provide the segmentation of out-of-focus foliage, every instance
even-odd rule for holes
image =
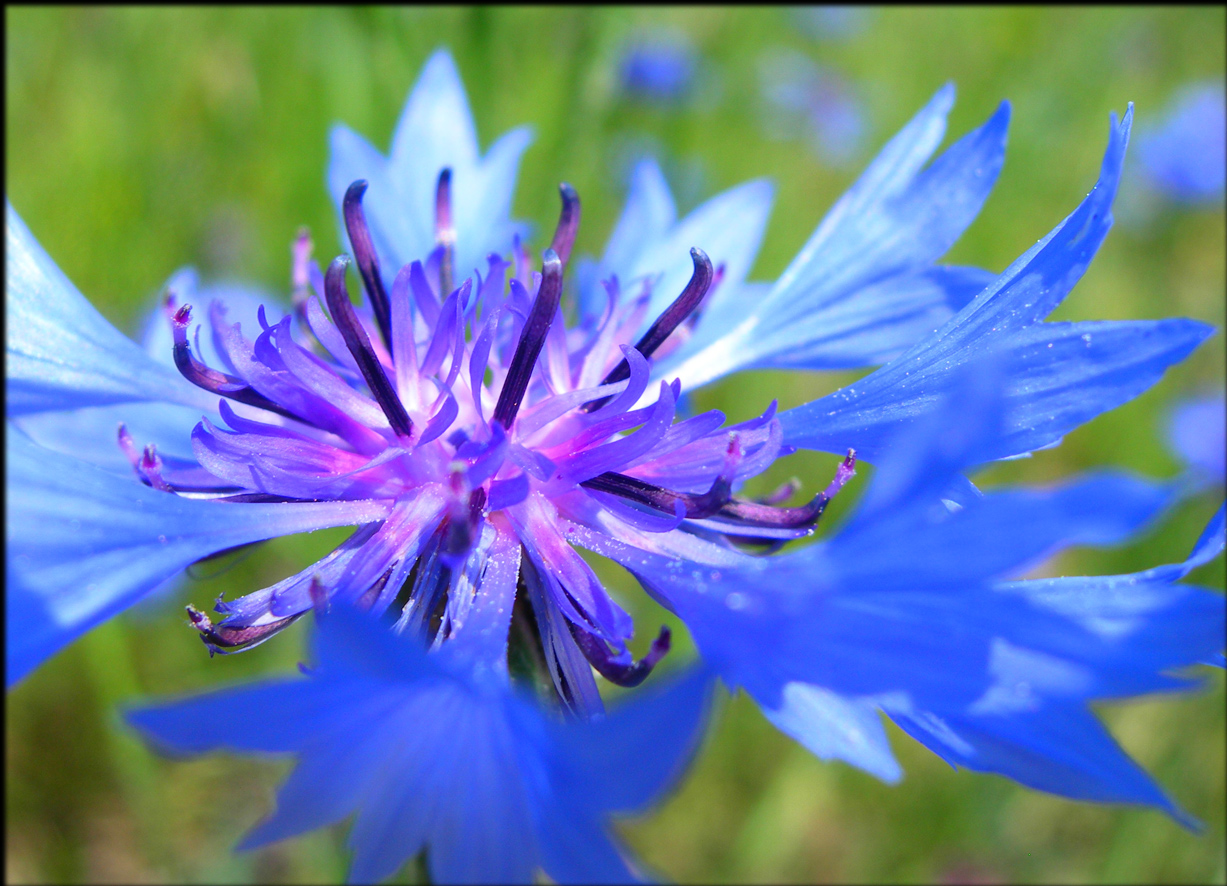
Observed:
[[[775,179],[778,198],[754,278],[777,276],[861,164],[947,79],[960,88],[949,131],[955,137],[985,119],[1003,97],[1015,107],[1006,167],[984,211],[950,259],[1000,270],[1072,209],[1094,181],[1111,111],[1136,101],[1139,128],[1189,81],[1224,77],[1225,12],[1219,9],[892,9],[868,11],[837,41],[798,26],[796,10],[695,9],[252,10],[10,9],[6,10],[7,193],[41,243],[105,315],[131,332],[172,270],[193,262],[209,277],[245,278],[284,292],[289,284],[289,245],[299,225],[308,224],[325,259],[340,248],[324,181],[328,126],[341,119],[385,149],[407,91],[431,49],[450,46],[466,83],[484,145],[513,125],[529,121],[537,135],[523,162],[515,211],[548,232],[556,214],[556,183],[568,179],[585,199],[578,249],[599,252],[620,206],[627,170],[642,150],[657,151],[684,210],[718,190],[759,175]],[[682,881],[1224,881],[1224,678],[1214,671],[1204,694],[1103,708],[1118,738],[1207,829],[1200,836],[1182,830],[1156,812],[1077,804],[1028,791],[998,778],[956,772],[895,730],[895,745],[908,776],[893,789],[850,767],[820,762],[772,728],[745,698],[733,698],[689,779],[664,808],[624,827],[628,841],[657,872]],[[175,764],[151,756],[117,721],[117,704],[141,694],[183,691],[293,667],[302,654],[301,628],[247,655],[209,660],[180,608],[269,583],[306,564],[344,533],[318,533],[194,568],[191,580],[140,610],[99,628],[36,673],[6,699],[6,876],[9,881],[337,882],[345,875],[344,830],[336,828],[238,857],[228,850],[267,810],[284,765],[262,766],[221,756]],[[1192,317],[1224,325],[1224,212],[1221,204],[1191,209],[1168,206],[1115,230],[1058,318]],[[1161,441],[1168,404],[1203,388],[1223,388],[1224,348],[1219,334],[1149,394],[1069,435],[1061,448],[990,469],[981,480],[1041,482],[1104,462],[1162,476],[1179,469]],[[859,157],[836,168],[802,138],[780,140],[763,131],[759,80],[763,57],[798,52],[854,83],[867,113]],[[700,76],[685,102],[648,104],[621,93],[618,67],[627,43],[657,29],[684,34],[697,53]],[[1124,572],[1182,559],[1216,504],[1209,495],[1183,506],[1139,544],[1117,551],[1079,552],[1045,568],[1054,571]],[[852,376],[756,373],[698,392],[693,403],[743,420],[774,396],[788,407],[828,392]],[[750,490],[775,486],[794,472],[816,487],[835,465],[834,456],[805,454],[780,463]],[[616,579],[639,624],[652,626],[663,616],[622,578]],[[862,476],[827,514],[836,523],[863,487]],[[1222,559],[1191,578],[1222,587]]]

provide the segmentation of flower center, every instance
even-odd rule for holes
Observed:
[[[150,446],[141,454],[123,429],[120,440],[142,482],[168,492],[229,502],[386,499],[395,503],[385,523],[361,527],[347,543],[287,585],[217,606],[229,616],[217,626],[194,609],[191,616],[211,649],[238,650],[262,641],[324,598],[344,597],[367,607],[391,607],[419,558],[454,576],[481,550],[484,524],[500,515],[500,526],[513,528],[536,564],[565,577],[556,596],[575,644],[603,676],[628,686],[641,681],[670,646],[664,630],[642,662],[631,662],[624,646],[631,627],[565,540],[565,523],[633,533],[687,532],[728,544],[774,547],[810,532],[831,498],[854,472],[851,452],[828,489],[800,508],[734,496],[735,487],[785,453],[774,403],[757,419],[727,428],[716,410],[677,421],[680,384],[660,382],[654,399],[648,395],[652,359],[681,338],[722,278],[702,249],[692,249],[693,275],[672,304],[630,345],[644,321],[653,280],[637,280],[626,293],[616,277],[605,282],[605,312],[567,329],[561,308],[564,274],[580,221],[580,200],[570,185],[561,185],[561,216],[538,273],[517,239],[511,263],[492,253],[484,276],[477,270],[454,289],[450,169],[441,172],[436,190],[436,249],[424,260],[404,266],[387,289],[362,205],[367,183],[356,181],[345,193],[342,210],[365,300],[353,304],[345,280],[350,258],[341,255],[321,275],[302,236],[295,246],[295,310],[272,324],[261,307],[258,336],[251,340],[214,305],[209,314],[224,371],[203,365],[188,342],[191,306],[171,307],[175,363],[187,380],[219,396],[224,429],[204,419],[191,434],[198,465],[164,462]],[[400,621],[415,611],[429,640],[447,636],[447,621],[431,625],[442,578],[427,590],[420,565]]]

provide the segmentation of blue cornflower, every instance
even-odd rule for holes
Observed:
[[[632,97],[660,103],[676,103],[688,97],[692,92],[698,68],[698,56],[690,42],[681,33],[659,32],[649,37],[640,37],[629,43],[624,49],[618,64],[618,78],[621,89]]]
[[[1207,481],[1222,485],[1227,477],[1227,392],[1220,390],[1179,402],[1169,415],[1166,433],[1169,445],[1191,469],[1199,474]]]
[[[1172,200],[1191,204],[1213,202],[1222,198],[1227,177],[1227,92],[1221,80],[1188,84],[1174,96],[1162,118],[1138,137],[1141,168],[1150,184]]]
[[[1164,673],[1221,649],[1221,598],[1147,579],[1123,630],[1096,633],[1115,601],[1081,617],[1000,584],[1060,545],[1118,542],[1173,499],[1173,490],[1114,475],[1054,490],[980,495],[962,473],[981,463],[1056,444],[1065,432],[1144,391],[1212,331],[1193,320],[1043,323],[1078,280],[1106,234],[1132,116],[1113,122],[1099,183],[1071,215],[1002,274],[935,264],[979,211],[1002,165],[1007,105],[925,167],[942,137],[954,90],[947,86],[888,144],[774,284],[746,283],[771,204],[770,186],[756,181],[717,196],[680,220],[657,167],[643,163],[604,254],[577,288],[577,322],[568,328],[560,303],[581,214],[578,195],[564,184],[559,225],[537,265],[508,215],[516,163],[529,135],[517,129],[481,157],[462,88],[449,56],[433,56],[401,116],[389,158],[343,127],[334,131],[329,181],[364,289],[360,305],[348,299],[345,256],[320,269],[304,236],[294,244],[292,306],[259,305],[244,326],[186,274],[173,278],[165,308],[175,371],[114,330],[84,301],[8,207],[9,567],[8,681],[198,558],[244,543],[336,525],[358,528],[317,564],[270,587],[214,605],[222,620],[188,609],[210,652],[246,650],[308,613],[324,611],[317,677],[258,695],[275,712],[374,675],[398,685],[365,687],[290,737],[253,723],[195,729],[193,716],[139,715],[146,731],[187,751],[223,744],[299,753],[309,774],[333,759],[366,773],[384,745],[346,742],[372,724],[362,704],[418,711],[418,696],[465,700],[453,715],[473,718],[479,767],[545,767],[531,787],[509,772],[488,790],[547,818],[580,801],[550,773],[570,771],[566,753],[538,765],[517,730],[531,729],[507,670],[509,644],[574,721],[599,720],[604,710],[593,671],[624,687],[641,683],[671,647],[665,628],[638,662],[627,649],[635,627],[575,547],[619,560],[690,627],[712,669],[754,695],[780,726],[812,749],[894,777],[875,711],[961,737],[950,758],[1072,796],[1171,805],[1115,756],[1085,709],[1086,700],[1179,685]],[[728,426],[716,411],[677,420],[681,393],[742,368],[843,368],[886,364],[854,385],[799,408]],[[416,826],[419,807],[391,810],[384,794],[355,795],[324,779],[331,805],[312,820],[287,818],[269,832],[283,835],[362,809],[354,845],[376,873],[394,863],[370,828],[405,829],[404,852],[458,837]],[[846,455],[832,480],[806,504],[783,506],[790,488],[758,501],[736,493],[741,484],[799,446]],[[884,465],[855,522],[829,542],[779,556],[753,556],[807,535],[856,467],[854,452]],[[327,627],[347,607],[384,616],[402,646],[396,670],[371,673],[359,630]],[[497,813],[466,834],[507,850],[507,871],[554,865],[549,834],[532,831],[533,854],[513,852],[520,831]],[[573,727],[592,780],[612,778],[592,733]],[[640,805],[592,788],[579,820]],[[100,430],[127,410],[135,416],[109,447],[128,463],[98,454]],[[1142,639],[1199,630],[1188,648],[1148,650]],[[1051,775],[1058,763],[1088,781],[1085,791]],[[418,771],[400,769],[392,789],[412,790]],[[1086,753],[1064,758],[1063,735]],[[697,714],[670,732],[689,736]]]
[[[865,111],[853,88],[836,71],[817,65],[800,53],[782,52],[777,49],[763,58],[760,74],[760,91],[765,100],[766,126],[787,136],[796,131],[810,141],[816,153],[825,160],[837,165],[847,163],[857,152],[865,135]]]

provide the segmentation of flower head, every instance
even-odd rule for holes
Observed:
[[[273,585],[188,615],[211,653],[253,649],[311,611],[322,615],[318,677],[137,718],[148,733],[184,750],[226,745],[300,753],[305,772],[335,764],[356,780],[332,785],[310,817],[278,816],[260,834],[283,836],[362,809],[354,837],[361,873],[379,877],[422,843],[445,847],[441,869],[462,878],[496,869],[456,860],[458,833],[370,780],[389,740],[363,731],[429,711],[446,711],[481,766],[522,768],[477,782],[458,772],[431,788],[459,798],[439,821],[458,822],[489,799],[490,825],[524,849],[500,861],[519,878],[534,865],[560,871],[548,821],[574,807],[585,827],[621,805],[594,788],[581,809],[548,745],[512,684],[535,681],[573,722],[596,722],[605,711],[594,673],[622,687],[643,683],[672,645],[665,628],[638,661],[628,647],[636,627],[578,551],[583,548],[619,562],[687,624],[714,672],[754,696],[778,725],[821,755],[843,757],[888,779],[898,774],[876,717],[882,710],[953,760],[1076,797],[1172,805],[1097,732],[1086,702],[1183,684],[1166,673],[1221,649],[1221,597],[1170,586],[1178,566],[1134,582],[1126,628],[1099,629],[1124,604],[1106,596],[1086,612],[1008,581],[1052,549],[1122,541],[1175,497],[1173,489],[1111,474],[1048,490],[980,493],[964,475],[980,464],[1057,444],[1065,432],[1146,390],[1211,332],[1192,320],[1044,323],[1082,275],[1108,230],[1132,115],[1113,121],[1098,184],[1069,216],[1001,274],[935,263],[978,213],[1002,164],[1008,105],[925,166],[942,138],[954,90],[944,87],[882,151],[775,283],[746,283],[772,195],[761,181],[719,195],[680,220],[657,167],[645,161],[602,258],[579,269],[580,196],[564,183],[554,234],[535,259],[507,214],[523,131],[505,136],[482,158],[451,58],[436,53],[411,95],[387,158],[345,128],[335,129],[329,179],[350,251],[320,268],[305,235],[294,243],[290,306],[261,305],[239,324],[186,274],[174,277],[164,309],[172,361],[153,359],[94,313],[8,208],[9,393],[10,597],[23,620],[9,627],[9,680],[203,555],[277,535],[349,524],[355,532],[321,561]],[[730,425],[719,411],[679,416],[681,394],[741,368],[854,368],[885,364],[847,389],[778,415],[772,402],[754,419]],[[740,486],[798,447],[838,452],[841,464],[790,506],[791,488],[754,500]],[[778,548],[809,535],[863,457],[882,467],[853,521],[832,539],[777,556]],[[256,700],[305,713],[293,735],[276,723],[194,725],[199,710]],[[143,424],[122,425],[99,460],[97,433],[126,409]],[[1201,631],[1186,649],[1146,641],[1194,627]],[[353,608],[384,619],[387,637],[341,614]],[[395,770],[405,792],[426,777],[413,761]],[[355,689],[326,719],[317,706],[341,686]],[[368,663],[386,645],[397,673]],[[1083,750],[1075,761],[1061,755],[1065,738]],[[598,781],[612,771],[585,755]]]

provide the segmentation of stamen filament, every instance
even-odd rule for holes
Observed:
[[[559,187],[562,206],[558,223],[550,247],[557,253],[563,265],[567,263],[576,237],[581,215],[581,206],[578,194],[570,184],[563,182]]]
[[[623,687],[632,688],[642,683],[661,659],[667,654],[671,646],[671,630],[666,626],[662,626],[658,637],[654,640],[648,653],[639,662],[623,663],[614,660],[604,642],[582,628],[568,622],[571,634],[587,660],[601,675],[611,682]]]
[[[452,290],[454,277],[454,249],[456,237],[451,208],[451,180],[452,170],[445,167],[440,173],[436,188],[435,212],[436,218],[436,243],[443,247],[439,270],[440,289],[439,296],[440,300],[446,299]]]
[[[343,199],[343,213],[346,229],[353,249],[357,266],[370,300],[375,318],[385,343],[390,351],[392,344],[392,333],[390,319],[390,301],[382,281],[378,259],[362,207],[362,198],[369,184],[364,180],[357,180],[350,185]]]
[[[355,314],[345,282],[345,276],[349,263],[348,256],[339,256],[329,266],[325,279],[325,293],[334,324],[341,333],[347,347],[354,358],[373,396],[387,417],[392,428],[401,437],[409,438],[412,434],[412,422],[376,356],[366,332]]]
[[[509,430],[518,412],[549,330],[558,308],[562,287],[562,261],[553,249],[546,249],[543,255],[542,280],[531,310],[522,330],[494,411],[493,420]]]
[[[669,336],[703,300],[713,279],[713,269],[709,258],[703,250],[694,247],[690,251],[694,267],[691,279],[678,297],[657,319],[634,347],[645,357],[650,357],[665,341]],[[630,373],[629,365],[624,357],[606,376],[601,384],[608,384],[627,379]]]
[[[201,388],[215,394],[273,412],[285,417],[301,421],[305,420],[261,394],[241,379],[229,376],[208,367],[193,356],[187,339],[187,329],[190,319],[191,305],[184,305],[175,312],[172,318],[173,356],[177,368],[186,379]]]

